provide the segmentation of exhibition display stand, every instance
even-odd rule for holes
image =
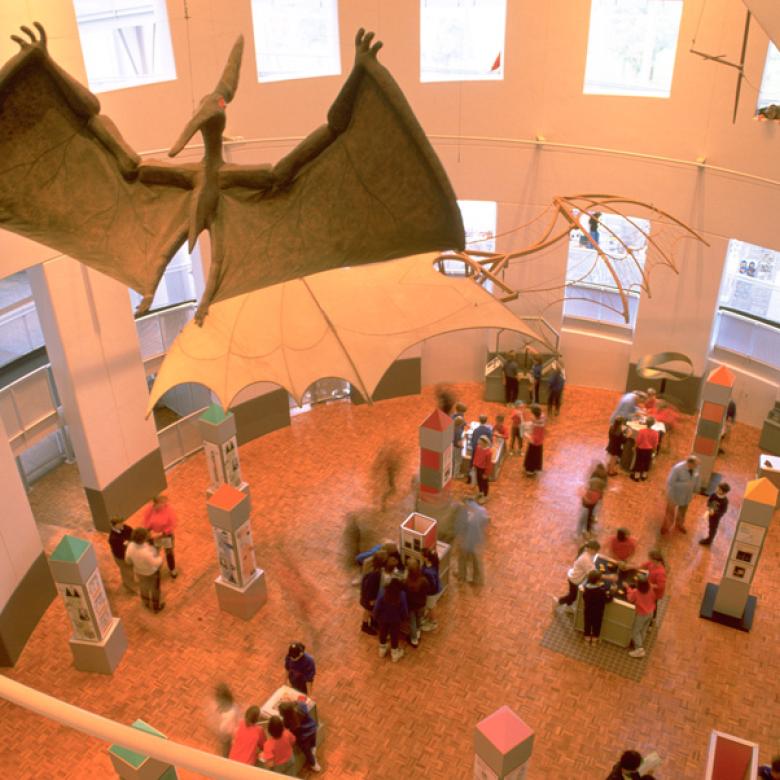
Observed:
[[[177,780],[178,776],[175,767],[171,765],[154,758],[140,754],[123,746],[114,744],[109,747],[109,753],[111,761],[118,776],[124,780]],[[166,740],[166,736],[140,719],[132,723],[131,727]]]
[[[492,482],[497,480],[500,474],[506,452],[506,443],[504,439],[500,437],[494,436],[492,444],[492,458],[493,467],[488,480]],[[462,450],[461,471],[467,474],[471,464],[472,452],[471,439],[473,433],[480,424],[478,421],[472,421],[464,431]]]
[[[635,606],[626,599],[626,589],[628,585],[634,585],[639,574],[647,574],[647,571],[634,568],[620,569],[617,561],[606,556],[598,555],[594,558],[595,567],[604,575],[612,575],[617,574],[617,591],[612,600],[606,604],[603,619],[600,639],[621,647],[628,647],[631,639],[636,611]],[[583,586],[579,587],[577,599],[574,626],[577,631],[584,631],[584,615]]]
[[[763,477],[747,484],[739,517],[720,584],[707,583],[700,610],[700,617],[745,631],[750,631],[758,598],[748,594],[777,502],[778,490],[767,478]]]
[[[503,706],[485,718],[476,725],[474,735],[474,780],[522,780],[526,775],[527,766],[533,749],[534,732],[509,706]]]
[[[700,492],[705,495],[710,495],[716,488],[721,479],[721,475],[713,472],[714,464],[717,457],[724,428],[727,408],[730,400],[736,376],[726,366],[720,366],[710,373],[703,384],[698,418],[692,453],[698,457],[701,483]]]
[[[292,687],[285,685],[277,689],[260,707],[261,719],[267,721],[273,716],[279,716],[278,704],[283,700],[298,701],[303,699],[311,716],[318,725],[315,745],[319,749],[323,741],[324,733],[323,725],[319,719],[318,711],[315,701]],[[294,753],[295,759],[295,769],[296,776],[304,768],[305,758],[302,752],[296,748]]]
[[[207,502],[207,512],[212,528],[216,545],[220,574],[215,581],[217,597],[221,609],[245,620],[250,619],[268,599],[264,571],[257,568],[253,544],[250,517],[250,499],[248,495],[234,487],[225,484],[218,488]]]
[[[199,418],[199,427],[203,441],[204,453],[207,463],[210,483],[207,489],[207,496],[211,496],[221,485],[228,484],[248,494],[249,486],[243,481],[241,476],[235,417],[232,412],[225,412],[218,404],[212,404]]]
[[[49,566],[58,591],[62,597],[74,632],[69,641],[75,667],[81,671],[112,674],[127,648],[127,638],[120,620],[112,616],[92,544],[85,540],[65,534],[49,558]]]
[[[775,508],[780,508],[780,457],[771,455],[763,452],[759,458],[759,465],[757,474],[757,478],[763,477],[769,480],[778,490],[778,497]]]
[[[435,549],[439,558],[439,578],[441,585],[441,594],[445,592],[449,583],[449,579],[451,556],[451,545],[437,539],[437,519],[413,511],[399,526],[399,549],[404,557],[413,556],[423,565],[423,549]]]

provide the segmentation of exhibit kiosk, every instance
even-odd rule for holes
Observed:
[[[118,776],[124,780],[177,780],[178,776],[175,767],[152,757],[141,754],[120,745],[114,744],[109,747],[109,753],[111,761]],[[131,727],[166,740],[167,737],[142,720],[139,719],[132,723]]]
[[[225,412],[218,404],[213,404],[199,416],[199,427],[203,442],[203,447],[209,474],[209,485],[206,496],[211,496],[221,485],[228,484],[248,494],[249,486],[242,480],[240,466],[235,417],[231,411]]]
[[[399,530],[399,549],[403,557],[411,556],[417,559],[423,565],[423,549],[435,549],[439,558],[439,576],[442,594],[446,591],[449,581],[449,574],[451,554],[451,545],[437,539],[437,519],[413,511],[401,524]]]
[[[98,567],[94,549],[89,541],[65,534],[49,558],[49,565],[57,590],[63,599],[73,630],[69,643],[76,668],[82,671],[112,674],[127,648],[127,638],[120,619],[113,617]]]

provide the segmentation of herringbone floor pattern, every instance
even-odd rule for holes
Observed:
[[[471,776],[473,725],[504,703],[514,708],[537,732],[528,779],[603,778],[623,748],[656,749],[665,759],[658,777],[697,780],[703,776],[709,733],[714,727],[760,743],[764,760],[780,748],[780,720],[776,716],[780,687],[780,583],[780,529],[772,528],[752,590],[759,604],[753,631],[748,635],[697,618],[704,585],[720,578],[745,482],[756,472],[758,431],[738,425],[719,467],[734,488],[732,506],[711,550],[698,546],[696,531],[659,540],[671,566],[669,607],[639,683],[540,646],[551,620],[550,595],[565,592],[565,572],[576,551],[577,489],[591,461],[602,456],[615,392],[568,388],[562,415],[550,424],[543,474],[533,481],[522,476],[519,459],[510,459],[491,493],[486,585],[478,589],[455,581],[436,611],[440,627],[397,664],[377,658],[376,640],[359,632],[360,612],[340,550],[345,513],[372,504],[368,467],[379,446],[392,438],[407,443],[410,452],[401,484],[408,485],[416,464],[417,425],[433,407],[433,392],[359,407],[343,402],[317,408],[241,450],[243,476],[251,486],[257,562],[266,570],[270,600],[250,623],[219,612],[214,594],[215,550],[205,511],[206,466],[200,453],[169,473],[169,496],[181,519],[176,545],[181,577],[163,582],[168,608],[159,616],[143,611],[136,598],[123,594],[103,536],[83,531],[94,543],[115,613],[123,619],[131,646],[112,678],[75,671],[68,646],[69,629],[62,603],[52,603],[10,677],[124,723],[142,718],[175,740],[208,749],[214,748],[203,714],[206,696],[216,681],[228,681],[242,704],[261,702],[283,679],[282,660],[289,640],[304,640],[319,664],[314,694],[328,729],[322,752],[324,776],[341,780],[464,780]],[[4,778],[100,778],[113,776],[104,745],[0,702],[0,776]],[[623,476],[612,479],[599,524],[602,539],[621,524],[631,527],[640,541],[640,556],[657,541],[666,472],[690,442],[694,422],[688,419],[674,434],[671,453],[661,453],[648,483],[635,484]],[[67,491],[62,475],[37,483],[31,497],[49,551],[68,529],[85,529],[85,504],[77,491]],[[472,417],[502,408],[479,400],[480,386],[463,384],[457,388]],[[377,521],[376,538],[392,532],[409,507],[408,496]],[[688,515],[691,527],[700,524],[705,500],[698,496]]]

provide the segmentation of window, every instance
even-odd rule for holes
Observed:
[[[682,0],[592,0],[584,88],[584,94],[625,95],[666,98],[670,96],[677,41],[683,4]]]
[[[421,82],[459,81],[469,80],[503,80],[506,0],[421,0],[420,75]]]
[[[780,105],[780,52],[774,44],[770,43],[767,54],[757,106],[757,110],[759,110],[773,104]]]
[[[639,292],[647,251],[647,235],[650,231],[650,222],[645,220],[595,212],[599,224],[591,229],[590,216],[584,212],[580,216],[581,228],[570,233],[566,282],[566,297],[563,308],[564,316],[592,320],[611,325],[634,328],[639,304]],[[594,236],[602,251],[609,256],[628,299],[629,323],[625,322],[619,288],[609,269],[586,238],[586,231]]]
[[[165,0],[74,0],[82,51],[90,89],[94,92],[103,92],[176,79],[176,73]]]
[[[187,250],[187,245],[183,244],[170,261],[159,284],[150,308],[150,312],[197,299],[193,275],[192,259]],[[134,290],[130,289],[129,293],[134,311],[142,300],[142,296]]]
[[[35,304],[25,271],[22,271],[0,280],[0,366],[3,366],[43,346],[44,340]]]
[[[745,356],[749,359],[780,369],[780,252],[732,239],[728,246],[719,299],[713,338],[713,348],[722,349]]]
[[[252,12],[258,81],[266,82],[335,75],[340,75],[341,71],[339,40],[337,0],[252,0]]]
[[[467,249],[473,249],[491,252],[495,252],[495,240],[497,213],[497,205],[495,201],[468,200],[457,200],[463,222]],[[456,260],[444,260],[442,270],[445,275],[454,276],[467,276],[467,268],[463,262]],[[486,289],[490,290],[490,282],[486,282]]]

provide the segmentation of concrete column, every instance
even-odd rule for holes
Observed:
[[[108,532],[110,516],[130,514],[165,487],[166,481],[153,419],[145,419],[148,391],[128,291],[125,286],[62,255],[28,271],[48,352],[79,469],[96,528]]]
[[[0,420],[0,482],[3,486],[3,510],[0,514],[0,666],[11,666],[16,662],[33,630],[53,599],[56,593],[43,550],[41,541],[14,456],[8,443],[7,435]]]

